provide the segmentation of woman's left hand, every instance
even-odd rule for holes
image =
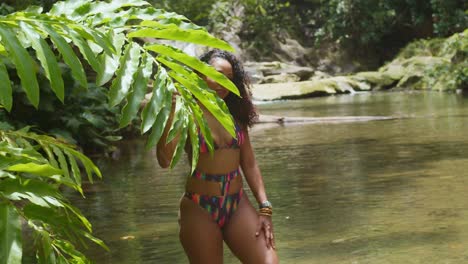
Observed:
[[[275,245],[273,231],[273,227],[272,220],[271,216],[269,216],[259,215],[259,221],[257,226],[256,235],[257,236],[259,236],[262,230],[265,237],[265,239],[267,244],[267,248],[271,248],[275,249]]]

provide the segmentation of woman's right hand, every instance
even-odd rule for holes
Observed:
[[[259,236],[262,231],[265,237],[266,243],[267,248],[271,248],[276,249],[275,246],[273,231],[273,225],[271,216],[259,215],[259,221],[257,226],[256,235],[257,236]]]

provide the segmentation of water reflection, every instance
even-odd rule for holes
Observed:
[[[283,263],[459,263],[468,262],[468,207],[467,203],[468,137],[466,133],[468,117],[468,99],[457,95],[433,93],[383,93],[321,98],[261,105],[261,113],[292,116],[341,116],[380,115],[405,117],[401,119],[356,123],[283,126],[251,131],[257,159],[263,172],[269,195],[275,206],[275,223],[279,253]],[[154,152],[143,152],[143,141],[129,141],[122,146],[122,155],[118,161],[100,160],[100,164],[105,176],[103,181],[86,187],[86,200],[76,199],[78,205],[91,220],[97,236],[103,238],[113,251],[106,253],[98,249],[89,249],[96,263],[187,263],[178,241],[177,205],[183,189],[183,181],[189,167],[183,162],[170,172],[158,168]],[[226,249],[226,263],[238,263]]]

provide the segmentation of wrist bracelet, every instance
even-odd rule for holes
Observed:
[[[268,201],[268,200],[265,201],[259,204],[259,209],[266,208],[270,208],[271,210],[272,206],[271,202]]]
[[[259,215],[267,216],[271,217],[273,213],[272,209],[267,207],[259,209]]]

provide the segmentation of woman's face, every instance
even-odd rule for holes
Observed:
[[[228,78],[232,80],[233,76],[233,71],[232,66],[227,60],[220,58],[215,57],[210,60],[210,65],[214,67],[217,71],[223,74]],[[204,79],[206,82],[209,88],[210,88],[216,92],[220,98],[224,99],[229,93],[229,91],[225,88],[213,80],[205,76]]]

